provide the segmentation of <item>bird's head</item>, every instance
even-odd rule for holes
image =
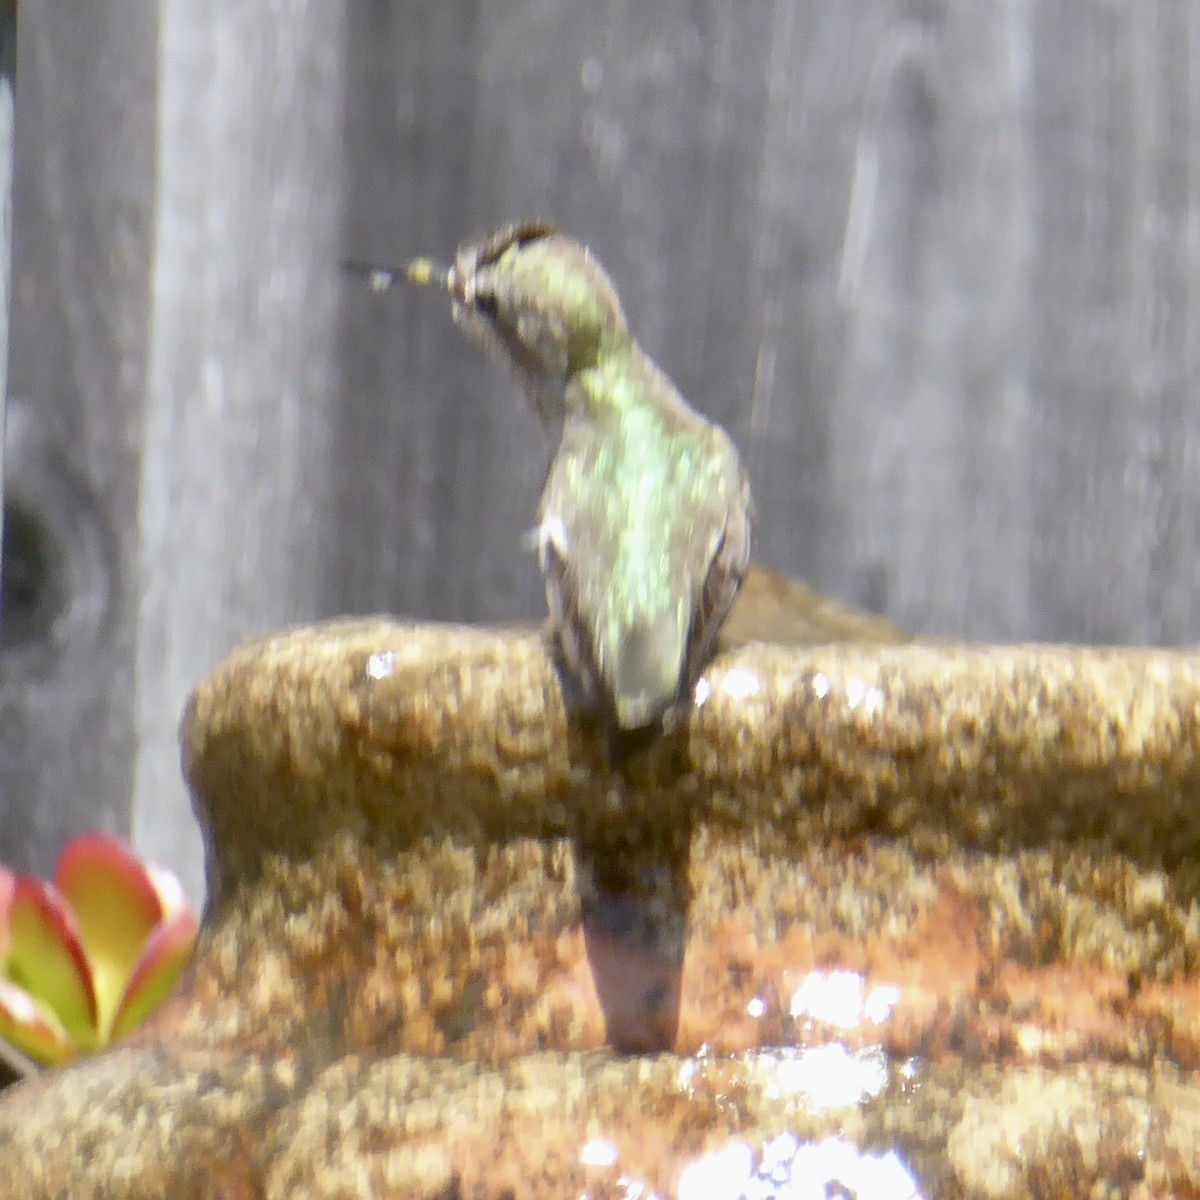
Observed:
[[[443,269],[424,259],[415,260],[408,268],[408,278],[414,282],[440,284],[451,293],[454,319],[487,349],[508,363],[524,385],[543,390],[564,388],[572,375],[596,364],[604,353],[628,342],[629,334],[617,294],[605,271],[585,247],[543,223],[526,223],[506,227],[484,239],[461,246],[451,267]]]

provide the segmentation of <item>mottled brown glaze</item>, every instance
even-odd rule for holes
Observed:
[[[740,647],[754,640],[782,645],[806,645],[846,641],[865,643],[901,643],[911,641],[912,635],[872,613],[841,603],[760,564],[751,563],[743,579],[740,591],[720,636],[720,646],[726,650]]]
[[[705,676],[689,723],[671,736],[615,746],[567,705],[540,633],[367,622],[295,631],[239,649],[195,690],[183,727],[184,764],[209,846],[211,896],[200,944],[179,994],[124,1048],[9,1091],[0,1102],[0,1195],[19,1197],[597,1197],[785,1195],[789,1180],[829,1177],[855,1197],[1200,1196],[1200,656],[1172,652],[912,644],[745,645],[722,655]]]

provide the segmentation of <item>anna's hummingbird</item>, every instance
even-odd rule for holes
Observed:
[[[740,585],[750,554],[753,515],[747,479],[734,444],[723,430],[696,413],[630,334],[614,285],[586,248],[543,223],[512,225],[459,249],[453,265],[444,270],[423,259],[411,263],[406,274],[415,283],[439,282],[451,293],[453,318],[516,374],[547,431],[559,440],[541,497],[536,538],[551,618],[564,660],[587,696],[621,731],[645,727],[684,712]]]

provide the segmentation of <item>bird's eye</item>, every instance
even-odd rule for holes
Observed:
[[[498,314],[498,302],[494,294],[490,293],[477,293],[474,301],[476,309],[482,314],[490,318],[495,318]]]

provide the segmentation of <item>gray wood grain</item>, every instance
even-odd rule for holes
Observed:
[[[137,522],[154,179],[156,18],[152,7],[129,0],[78,6],[22,5],[18,23],[11,342],[5,500],[23,516],[28,625],[15,631],[7,616],[0,654],[0,860],[46,872],[69,834],[87,825],[127,831],[136,751],[132,702],[135,692]]]
[[[197,843],[177,773],[174,727],[187,686],[236,639],[289,622],[373,610],[470,621],[538,616],[541,584],[519,537],[531,521],[548,455],[513,386],[454,332],[440,296],[414,289],[377,297],[336,269],[342,257],[448,256],[460,239],[515,217],[546,215],[591,244],[617,281],[635,332],[695,404],[725,424],[745,450],[760,515],[760,557],[770,565],[919,632],[948,636],[1182,643],[1197,640],[1200,319],[1200,7],[1183,3],[929,0],[724,4],[714,0],[352,4],[163,0],[156,19],[124,0],[96,0],[86,21],[28,8],[21,33],[38,82],[20,149],[34,178],[16,212],[18,265],[35,276],[37,301],[14,313],[14,387],[56,413],[43,457],[63,456],[113,544],[111,617],[99,644],[47,669],[37,712],[55,711],[58,742],[29,743],[35,703],[9,686],[3,740],[5,802],[0,847],[45,846],[84,811],[133,828],[142,847],[182,868],[198,889]]]
[[[0,7],[0,501],[4,495],[4,457],[3,453],[6,403],[8,388],[8,351],[11,302],[12,192],[15,135],[14,120],[16,28],[15,3],[2,3]],[[3,611],[3,553],[0,549],[0,611]],[[0,547],[3,543],[4,511],[0,502]]]
[[[198,843],[179,777],[176,729],[187,690],[238,638],[337,611],[329,553],[344,539],[362,537],[334,519],[336,497],[350,462],[336,457],[340,389],[337,373],[338,232],[341,202],[340,125],[344,52],[340,9],[322,2],[248,6],[234,2],[203,5],[167,0],[162,9],[158,207],[140,519],[138,689],[135,706],[139,742],[133,827],[139,847],[156,859],[188,864],[188,884],[199,891]]]

